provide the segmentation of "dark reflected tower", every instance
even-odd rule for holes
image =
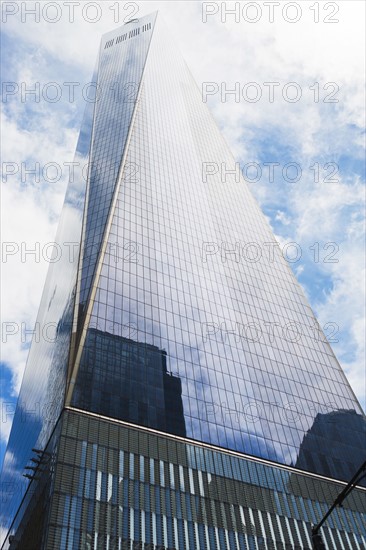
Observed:
[[[57,238],[63,252],[60,263],[51,264],[37,320],[41,326],[58,326],[55,337],[32,343],[2,472],[4,548],[66,550],[95,549],[217,549],[311,548],[311,523],[317,523],[340,489],[352,468],[357,469],[365,447],[361,409],[291,270],[277,251],[275,237],[242,178],[235,173],[235,163],[161,17],[155,13],[129,23],[102,37],[95,78],[99,93],[97,102],[86,110],[76,154],[78,165],[90,164],[86,189],[81,176],[70,181]],[[366,544],[362,502],[366,492],[359,486],[322,530],[331,549],[363,548]],[[357,435],[351,445],[343,445],[341,456],[348,469],[341,472],[336,451],[323,469],[324,450],[339,445],[336,430],[325,428],[322,415],[339,418],[342,433],[351,430]],[[249,261],[242,261],[241,250],[253,242],[258,255]],[[79,257],[71,262],[66,243],[81,242]],[[213,164],[227,167],[225,179],[219,170],[206,169]]]
[[[354,467],[358,460],[359,466],[365,461],[366,423],[365,417],[354,410],[340,410],[322,414],[318,412],[313,425],[305,435],[300,446],[296,466],[301,469],[315,471],[329,477],[335,477],[347,481],[351,479],[358,469]],[[319,443],[328,440],[330,444],[323,447],[323,452],[319,452]],[[366,479],[361,483],[366,486]],[[348,457],[352,457],[351,462]]]
[[[155,346],[138,342],[131,339],[90,328],[86,340],[87,353],[84,355],[73,397],[73,406],[102,415],[167,432],[184,437],[186,434],[182,400],[182,389],[180,379],[167,372],[167,353]]]

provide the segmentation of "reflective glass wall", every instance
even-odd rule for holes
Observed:
[[[4,465],[2,481],[6,496],[2,524],[6,529],[15,513],[29,481],[21,476],[32,457],[32,448],[44,448],[64,404],[211,444],[341,479],[349,479],[365,458],[365,417],[291,270],[280,253],[270,227],[248,189],[185,64],[159,14],[153,13],[109,33],[102,39],[97,74],[97,102],[89,105],[75,156],[81,167],[91,160],[86,192],[81,174],[69,185],[56,242],[83,242],[80,263],[69,261],[68,247],[59,262],[51,265],[37,321],[41,327],[54,322],[56,337],[32,343]]]
[[[215,448],[190,443],[183,439],[155,433],[81,412],[68,410],[63,413],[53,440],[57,441],[51,484],[49,507],[45,510],[41,495],[35,495],[33,507],[27,506],[32,513],[18,526],[8,550],[42,548],[46,550],[86,550],[90,549],[129,550],[136,547],[142,550],[270,550],[311,550],[311,527],[319,522],[345,484],[324,479],[289,468],[275,466]],[[335,509],[321,529],[322,538],[328,550],[359,550],[366,546],[366,528],[364,502],[366,489],[356,489],[346,499],[343,506]],[[39,541],[37,546],[29,546],[30,538]],[[51,453],[55,445],[51,442],[47,449]]]
[[[349,479],[362,463],[365,447],[365,419],[351,389],[290,268],[278,250],[272,231],[235,166],[235,161],[202,99],[199,91],[159,14],[133,21],[102,39],[100,71],[114,58],[113,89],[126,87],[125,74],[137,79],[128,85],[136,91],[131,115],[131,105],[115,107],[112,97],[108,99],[108,122],[96,129],[91,156],[97,158],[107,134],[109,162],[120,167],[119,177],[104,183],[104,178],[90,180],[90,189],[97,189],[98,204],[108,205],[108,214],[90,211],[92,225],[104,224],[102,246],[90,275],[88,302],[81,291],[82,335],[78,349],[67,403],[132,422],[176,433],[183,429],[187,437],[342,479]],[[148,359],[150,349],[162,354],[167,374],[179,384],[178,409],[166,408],[161,369]],[[119,128],[129,123],[121,157]],[[171,426],[160,419],[175,416]],[[86,239],[92,230],[86,219]]]

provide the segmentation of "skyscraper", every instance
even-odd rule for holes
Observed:
[[[102,37],[95,79],[97,95],[94,107],[87,106],[74,161],[81,167],[89,163],[86,190],[80,172],[69,184],[57,237],[62,255],[50,268],[37,320],[42,328],[43,339],[32,343],[3,468],[3,527],[9,531],[3,548],[85,549],[90,548],[186,548],[311,548],[311,524],[316,524],[365,458],[365,417],[291,270],[280,253],[270,228],[236,168],[232,156],[159,15],[155,13],[129,23]],[[366,543],[366,528],[361,512],[365,491],[361,486],[350,495],[341,510],[336,510],[322,532],[328,548],[363,548]],[[72,243],[81,243],[77,262],[74,257]]]

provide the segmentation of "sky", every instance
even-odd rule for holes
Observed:
[[[364,217],[365,191],[364,32],[365,4],[361,1],[315,2],[190,2],[40,2],[34,14],[35,2],[2,2],[2,210],[2,287],[1,423],[0,456],[1,463],[11,425],[11,411],[17,398],[48,266],[49,243],[53,242],[64,197],[84,108],[86,104],[101,34],[122,25],[131,18],[144,15],[158,9],[168,24],[187,63],[243,174],[272,227],[281,248],[304,290],[361,404],[365,407],[365,298],[364,294],[365,264]]]

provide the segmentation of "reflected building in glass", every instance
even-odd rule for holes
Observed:
[[[86,109],[76,153],[80,165],[90,162],[86,188],[81,175],[69,183],[57,239],[63,253],[59,263],[51,264],[37,320],[41,326],[56,326],[54,337],[32,343],[2,471],[4,548],[16,549],[230,549],[311,548],[311,525],[317,523],[365,459],[365,416],[294,275],[280,253],[270,227],[235,166],[235,162],[160,15],[154,13],[127,24],[102,37],[95,77],[98,99]],[[366,527],[363,512],[364,488],[360,486],[349,495],[342,508],[335,510],[321,531],[327,549],[366,548]],[[69,243],[81,243],[79,255],[71,260]]]

